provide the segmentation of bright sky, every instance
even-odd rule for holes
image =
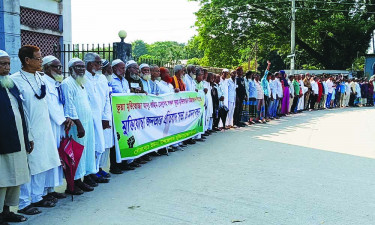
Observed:
[[[110,43],[119,41],[118,31],[124,29],[128,35],[124,42],[131,42],[138,39],[142,39],[147,43],[152,43],[156,41],[176,41],[182,43],[186,43],[196,33],[195,28],[192,28],[196,19],[194,12],[198,11],[200,5],[196,2],[191,2],[187,0],[72,0],[72,38],[73,43]]]

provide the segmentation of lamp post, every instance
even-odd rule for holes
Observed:
[[[132,58],[131,54],[132,48],[131,44],[127,43],[124,42],[124,40],[127,36],[127,32],[124,30],[120,30],[118,34],[121,40],[120,42],[115,42],[113,43],[114,55],[114,59],[121,59],[124,63]]]

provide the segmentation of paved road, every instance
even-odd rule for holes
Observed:
[[[111,183],[100,185],[95,191],[75,198],[74,203],[67,199],[59,202],[57,207],[50,209],[43,209],[43,214],[30,218],[26,224],[40,225],[49,224],[76,224],[83,225],[87,224],[178,225],[264,224],[307,225],[330,224],[345,225],[353,224],[358,225],[375,225],[375,109],[361,108],[357,109],[331,110],[305,113],[260,125],[223,132],[210,136],[206,142],[193,145],[180,152],[173,153],[169,156],[159,157],[138,169],[112,178]]]

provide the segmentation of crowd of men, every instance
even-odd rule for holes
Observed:
[[[66,194],[77,195],[92,191],[101,183],[108,183],[111,174],[122,174],[124,170],[132,170],[152,160],[151,156],[167,155],[197,142],[203,142],[212,133],[238,127],[248,126],[257,123],[265,123],[272,119],[308,110],[353,106],[373,106],[374,99],[373,80],[345,79],[341,76],[313,76],[306,74],[287,76],[284,71],[270,73],[270,61],[263,77],[250,71],[245,74],[241,66],[232,71],[224,68],[220,74],[211,73],[199,66],[189,65],[185,68],[181,65],[174,66],[173,71],[156,65],[138,64],[132,60],[125,62],[119,59],[109,62],[95,53],[87,53],[82,60],[78,58],[71,59],[68,64],[69,76],[64,79],[61,62],[54,55],[42,58],[40,48],[28,45],[21,48],[18,55],[23,68],[10,76],[10,56],[4,51],[0,50],[0,120],[2,125],[0,129],[0,225],[5,225],[9,222],[22,222],[28,219],[20,214],[33,215],[41,213],[40,207],[54,207],[59,199],[66,198]],[[190,139],[140,157],[134,160],[121,160],[114,146],[120,137],[113,132],[111,101],[111,93],[132,93],[158,95],[184,91],[201,92],[205,100],[205,132]],[[58,152],[61,137],[69,136],[85,147],[74,178],[74,190],[66,189],[65,193],[55,192],[55,188],[63,184],[64,175]],[[10,211],[10,206],[18,206],[18,215]],[[109,173],[104,170],[108,164],[108,158],[110,166]]]

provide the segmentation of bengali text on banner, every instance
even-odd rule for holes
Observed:
[[[117,155],[120,155],[122,160],[136,158],[140,156],[188,139],[204,132],[204,97],[202,93],[194,92],[181,92],[155,96],[156,95],[114,94],[112,96],[113,121],[115,132],[120,138],[116,144]]]

